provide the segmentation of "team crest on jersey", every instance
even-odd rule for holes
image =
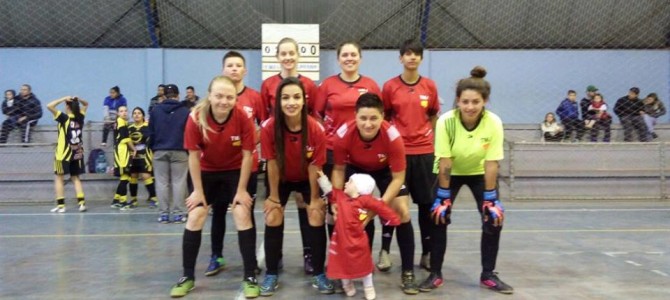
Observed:
[[[364,95],[362,94],[368,93],[368,89],[364,88],[359,88],[358,91],[359,95]]]
[[[388,128],[387,133],[390,141],[393,141],[399,137],[400,137],[400,134],[398,130],[393,126],[392,126]]]
[[[490,146],[490,138],[486,137],[480,139],[480,143],[482,144],[482,148],[487,151]]]
[[[362,221],[366,220],[368,215],[368,214],[367,210],[360,208],[358,208],[359,220]]]
[[[387,159],[387,155],[382,153],[383,154],[377,154],[379,162],[382,163],[386,161]]]
[[[254,117],[253,116],[253,108],[248,106],[242,106],[243,110],[247,113],[247,117],[250,118]]]
[[[314,147],[310,146],[306,146],[306,157],[309,159],[311,159],[313,155],[314,149]]]
[[[348,129],[348,127],[346,123],[342,125],[337,129],[336,133],[338,137],[343,138],[346,133],[347,133]]]
[[[420,103],[421,107],[426,108],[428,106],[428,102],[429,96],[427,95],[421,95],[419,96],[420,100]]]
[[[241,146],[241,140],[240,136],[232,136],[230,137],[232,145],[233,146]]]

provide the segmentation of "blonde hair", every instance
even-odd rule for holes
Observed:
[[[277,47],[276,55],[278,58],[279,54],[279,47],[283,44],[288,43],[292,44],[295,48],[297,55],[300,56],[298,43],[295,39],[288,37],[284,37],[278,42]]]
[[[210,82],[208,89],[208,93],[207,97],[204,101],[200,101],[193,109],[191,114],[191,118],[195,121],[201,131],[205,142],[209,142],[208,131],[213,131],[209,125],[207,119],[210,113],[211,109],[211,104],[209,100],[209,96],[212,90],[212,87],[215,82],[224,82],[234,87],[235,87],[234,83],[229,77],[220,75],[213,78]]]

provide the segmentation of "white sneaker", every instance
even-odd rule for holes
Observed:
[[[51,212],[56,213],[65,213],[66,211],[65,206],[58,206],[56,207],[52,209],[51,208]]]
[[[83,205],[79,205],[79,212],[83,212],[87,211],[87,210],[86,206],[82,204]]]
[[[376,294],[374,286],[370,286],[372,287],[364,287],[364,291],[365,297],[366,300],[372,300],[376,299]]]
[[[353,297],[356,293],[356,288],[355,288],[353,280],[349,280],[348,283],[346,283],[342,282],[342,287],[345,293],[348,297]]]

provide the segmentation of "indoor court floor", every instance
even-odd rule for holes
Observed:
[[[480,230],[479,219],[472,201],[465,197],[457,200],[450,227],[444,269],[445,285],[430,293],[407,296],[400,291],[400,259],[395,239],[390,253],[394,263],[391,273],[375,273],[374,280],[379,299],[670,299],[670,202],[652,201],[610,202],[605,201],[537,202],[506,202],[507,218],[503,232],[497,266],[500,278],[515,288],[514,295],[502,295],[479,287],[480,260],[479,249]],[[0,205],[0,299],[168,299],[171,287],[182,274],[181,242],[184,225],[156,223],[157,212],[144,207],[131,212],[122,212],[110,209],[107,203],[92,202],[87,213],[79,213],[73,205],[68,206],[69,212],[62,214],[49,213],[51,206],[37,205]],[[209,224],[205,228],[196,273],[196,288],[183,299],[244,299],[239,290],[242,273],[236,233],[229,214],[224,250],[228,265],[226,270],[214,277],[203,276],[210,253]],[[284,269],[279,275],[280,287],[275,296],[265,299],[346,299],[345,294],[321,295],[309,285],[310,277],[303,275],[300,238],[295,207],[291,202],[287,209],[284,249]],[[417,243],[415,259],[417,281],[423,280],[429,273],[417,267],[421,251],[417,221],[413,221]],[[378,225],[373,254],[376,262],[380,234]],[[258,246],[262,248],[264,226],[259,225]],[[362,286],[357,282],[358,292],[352,299],[363,299]],[[262,221],[262,209],[256,207],[256,219]],[[259,258],[264,268],[264,254],[261,250]]]

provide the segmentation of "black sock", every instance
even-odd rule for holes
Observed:
[[[402,264],[402,271],[406,271],[413,270],[414,262],[414,252],[415,248],[413,227],[410,220],[410,222],[403,223],[397,227],[397,240],[400,251],[401,258]]]
[[[441,271],[443,263],[447,245],[447,224],[441,224],[437,225],[433,224],[431,228],[431,238],[432,246],[430,255],[430,266],[431,272],[436,273],[441,276]]]
[[[222,257],[223,245],[225,234],[226,227],[226,223],[227,203],[215,203],[213,206],[213,212],[211,226],[211,242],[212,254],[217,256]]]
[[[372,250],[375,233],[375,227],[374,220],[371,220],[366,226],[364,229],[368,238],[368,240],[369,248]]]
[[[392,240],[395,227],[389,226],[382,226],[382,242],[381,249],[386,251],[390,253],[390,247]]]
[[[298,208],[298,213],[301,235],[303,250],[303,255],[310,254],[311,250],[309,238],[309,227],[310,227],[307,213],[306,208]]]
[[[155,184],[154,184],[152,180],[152,183],[147,185],[145,180],[145,187],[147,190],[150,199],[155,198],[156,196]]]
[[[326,230],[324,225],[319,226],[310,226],[311,235],[312,257],[312,262],[314,270],[313,274],[318,275],[324,273],[324,264],[325,264],[327,240],[326,235]]]
[[[184,275],[182,276],[195,280],[195,266],[199,250],[201,243],[202,231],[191,231],[185,228],[184,233],[182,246],[183,256],[183,261]]]
[[[266,275],[278,275],[278,264],[281,257],[281,251],[283,236],[283,226],[270,226],[266,225],[265,230],[265,243],[264,248],[266,255]]]
[[[127,194],[127,190],[128,180],[120,180],[118,185],[117,187],[116,194],[117,194],[121,197],[123,197],[121,202],[125,202],[125,198]]]
[[[255,277],[256,260],[256,256],[255,252],[256,250],[255,229],[251,228],[243,231],[238,231],[238,241],[240,252],[242,256],[243,263],[244,269],[244,279],[251,277]]]
[[[56,199],[57,205],[57,206],[61,207],[65,205],[64,201],[64,197],[60,197]]]
[[[418,213],[418,220],[420,228],[421,241],[422,247],[422,256],[430,252],[432,247],[431,234],[431,227],[430,210],[432,205],[428,204],[419,204]]]
[[[138,185],[136,180],[135,183],[130,183],[129,186],[129,192],[132,199],[136,199],[138,191]]]

